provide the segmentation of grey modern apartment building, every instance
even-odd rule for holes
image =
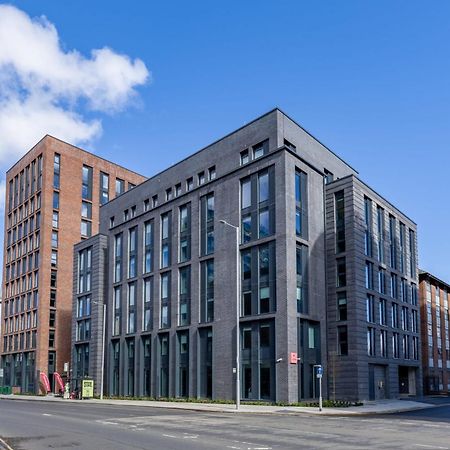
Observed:
[[[409,390],[419,387],[419,355],[414,351],[419,335],[416,325],[410,324],[417,309],[414,301],[417,281],[415,224],[358,179],[356,171],[277,108],[151,178],[101,207],[99,234],[74,246],[73,358],[74,380],[91,375],[96,381],[97,393],[102,375],[102,358],[104,352],[106,394],[117,396],[235,398],[236,316],[239,307],[241,386],[241,399],[295,402],[317,396],[316,364],[323,365],[325,393],[331,397],[353,399],[398,396],[406,376]],[[384,211],[382,230],[383,257],[377,257],[375,222],[378,207]],[[378,268],[386,272],[384,291],[374,290]],[[240,227],[239,246],[235,244],[234,230],[220,221]],[[395,258],[388,261],[389,251],[395,247]],[[390,306],[399,316],[391,320]],[[373,281],[365,284],[366,270]],[[106,303],[106,330],[102,328]],[[388,291],[388,272],[393,289]],[[370,202],[369,220],[364,218]],[[364,252],[370,241],[371,253]],[[86,276],[91,282],[87,291]]]

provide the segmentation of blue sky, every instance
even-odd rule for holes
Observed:
[[[450,21],[450,2],[396,1],[279,1],[175,2],[138,1],[120,2],[92,1],[14,1],[10,3],[32,17],[44,15],[56,27],[63,51],[75,49],[88,58],[92,49],[107,47],[132,59],[140,58],[150,73],[146,82],[135,83],[136,96],[111,115],[107,107],[100,111],[86,107],[86,98],[67,105],[88,121],[100,120],[102,132],[81,146],[137,171],[150,176],[277,105],[359,171],[361,178],[419,224],[419,259],[421,267],[450,282],[450,267],[447,263],[450,245],[445,236],[450,217],[446,169],[450,164]]]

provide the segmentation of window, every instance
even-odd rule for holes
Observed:
[[[386,292],[386,270],[380,267],[378,273],[378,289],[381,294],[385,294]]]
[[[385,357],[387,357],[387,331],[385,330],[381,330],[380,333],[380,356]]]
[[[149,211],[150,207],[150,203],[149,199],[145,199],[143,203],[144,211],[145,212]]]
[[[193,177],[189,177],[186,181],[186,191],[188,192],[192,190],[194,186]]]
[[[152,208],[156,208],[158,205],[158,196],[157,194],[153,196],[152,197]]]
[[[191,256],[191,247],[190,243],[191,239],[191,223],[190,208],[190,204],[187,204],[180,207],[179,212],[179,261],[184,262],[189,260]]]
[[[417,273],[416,252],[416,247],[415,234],[414,230],[410,229],[409,230],[409,241],[410,247],[409,245],[410,263],[410,275],[412,278],[416,278]]]
[[[91,236],[92,230],[92,225],[90,221],[85,220],[81,220],[80,232],[82,237],[87,237]]]
[[[208,255],[214,253],[214,227],[215,209],[215,205],[214,192],[200,198],[200,202],[201,214],[200,232],[201,240],[201,255]]]
[[[390,248],[389,246],[390,254],[390,266],[395,269],[397,268],[396,247],[396,220],[394,216],[390,215],[389,216],[389,230]]]
[[[54,155],[54,177],[53,186],[55,189],[59,189],[60,187],[60,155],[56,153]]]
[[[345,211],[344,194],[344,190],[335,193],[335,221],[336,249],[336,253],[340,253],[345,251],[346,246],[345,233]]]
[[[57,266],[57,252],[56,250],[52,250],[51,255],[51,265],[53,266]]]
[[[161,215],[161,252],[160,267],[164,268],[168,267],[171,263],[170,257],[171,247],[171,213],[169,212]]]
[[[369,356],[375,356],[375,329],[371,327],[370,326],[367,330],[367,351]]]
[[[153,268],[153,221],[149,221],[144,224],[144,273],[152,272]]]
[[[338,313],[338,319],[339,321],[343,321],[347,320],[347,293],[344,291],[342,291],[337,293]]]
[[[252,176],[241,181],[241,239],[243,243],[249,242],[253,239],[262,238],[269,236],[273,234],[274,226],[274,221],[273,217],[274,205],[272,188],[273,182],[273,167],[268,170],[264,170],[252,175]]]
[[[209,260],[201,262],[200,295],[201,304],[200,315],[200,322],[210,322],[214,320],[214,260]]]
[[[217,167],[213,166],[208,169],[208,177],[210,181],[215,179],[216,177],[216,168]]]
[[[127,321],[127,333],[136,333],[136,283],[134,282],[128,284],[128,309],[127,314],[128,312]]]
[[[391,280],[390,287],[390,295],[391,297],[396,299],[398,298],[397,283],[397,275],[393,273],[391,273],[391,275],[390,282]]]
[[[297,299],[297,313],[308,313],[308,296],[307,298],[308,290],[307,288],[308,284],[307,268],[308,266],[308,248],[304,245],[297,245],[296,254],[296,271],[297,283],[296,287]]]
[[[100,204],[102,205],[108,202],[109,200],[109,175],[105,173],[101,172],[100,173]]]
[[[399,358],[399,333],[395,332],[392,335],[392,354],[393,358]]]
[[[401,329],[405,331],[408,331],[409,329],[409,312],[407,307],[403,306],[401,309]]]
[[[143,286],[143,320],[142,331],[150,331],[152,328],[152,308],[153,286],[153,278],[149,277],[144,279]]]
[[[160,308],[160,328],[165,328],[170,327],[170,278],[171,280],[170,271],[165,273],[161,274],[160,283],[161,281],[160,296],[161,301]]]
[[[128,261],[128,278],[136,277],[137,273],[136,274],[137,248],[137,228],[135,227],[129,230]]]
[[[52,220],[52,227],[54,228],[58,228],[59,224],[59,212],[55,211],[53,211]],[[31,229],[30,231],[32,231]]]
[[[112,332],[113,336],[117,336],[120,335],[121,331],[121,326],[120,328],[121,320],[121,290],[120,286],[114,288],[114,310],[113,315],[114,313],[113,322],[113,327]]]
[[[373,263],[366,261],[365,270],[365,285],[366,289],[373,290],[374,286],[373,285]]]
[[[248,149],[244,150],[240,153],[240,161],[241,165],[244,165],[248,163],[249,161],[249,153]]]
[[[338,326],[337,328],[338,340],[338,354],[341,355],[348,355],[348,339],[347,326]]]
[[[367,322],[375,323],[375,300],[373,295],[367,294],[366,299],[366,318]]]
[[[125,184],[124,180],[117,178],[116,177],[115,186],[115,191],[116,197],[124,193],[125,189]]]
[[[385,299],[380,299],[379,304],[379,321],[380,325],[387,325],[387,303]]]
[[[130,190],[134,188],[135,187],[137,186],[133,183],[129,182],[128,183],[128,190]]]
[[[53,208],[55,209],[59,209],[60,204],[59,199],[59,192],[55,191],[53,193]]]
[[[92,174],[93,170],[92,167],[87,166],[83,165],[82,172],[82,198],[88,200],[92,200]]]
[[[52,231],[51,238],[51,244],[52,248],[58,248],[58,232],[56,231]]]
[[[262,157],[268,150],[268,144],[269,144],[268,140],[266,140],[254,146],[253,147],[253,159],[256,159]]]
[[[337,258],[336,260],[337,286],[338,287],[345,287],[346,285],[346,263],[345,258]]]
[[[324,169],[324,176],[325,184],[327,184],[331,183],[334,179],[334,174],[325,168]]]
[[[378,261],[383,263],[384,261],[384,209],[377,205],[377,223],[378,245]]]
[[[365,211],[365,232],[364,236],[365,252],[366,255],[372,257],[372,201],[369,197],[364,197]]]
[[[172,200],[173,196],[172,192],[172,188],[168,188],[167,190],[166,188],[166,201],[168,201]]]
[[[398,306],[396,303],[392,303],[391,308],[391,324],[392,328],[398,328],[399,323],[398,312]]]
[[[296,233],[297,235],[306,239],[307,237],[308,220],[307,207],[307,174],[301,171],[296,170],[295,175],[295,190],[296,212]]]
[[[82,219],[83,218],[88,219],[92,219],[92,205],[90,202],[82,201],[81,212]]]
[[[114,254],[114,282],[117,282],[121,281],[122,273],[122,234],[119,234],[115,236]]]
[[[241,252],[241,314],[245,316],[263,314],[276,311],[275,283],[275,246],[273,241]],[[301,301],[301,305],[306,308],[306,281],[303,273],[299,280],[303,284],[300,288],[304,297]],[[303,272],[307,267],[298,268]],[[303,250],[299,249],[300,253]]]
[[[204,184],[205,182],[205,174],[203,170],[202,172],[198,173],[198,184],[199,186]]]
[[[178,325],[181,326],[189,325],[190,321],[190,267],[188,266],[179,269],[179,304]]]

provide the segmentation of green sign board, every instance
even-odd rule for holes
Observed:
[[[93,398],[94,394],[94,381],[92,380],[82,380],[82,398]]]

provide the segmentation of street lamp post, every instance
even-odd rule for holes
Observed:
[[[236,238],[236,410],[239,410],[240,406],[240,321],[239,323],[240,315],[240,269],[239,271],[240,263],[239,241],[240,235],[240,230],[239,226],[235,226],[229,223],[224,220],[220,220],[220,223],[230,227],[235,230]]]

